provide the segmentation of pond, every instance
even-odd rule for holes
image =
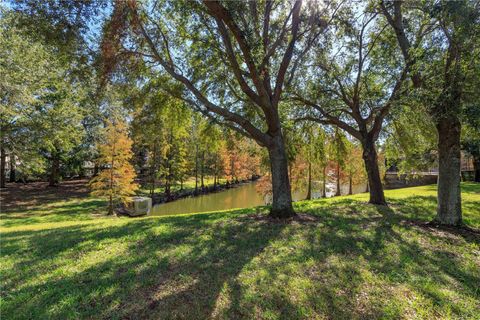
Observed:
[[[265,205],[268,200],[255,191],[255,183],[247,183],[240,186],[215,193],[182,199],[162,204],[154,205],[150,214],[155,216],[166,215],[194,213],[214,211],[225,210],[237,208],[247,208],[261,205]],[[305,199],[306,195],[306,191],[293,192],[293,200],[297,201]],[[327,183],[327,197],[333,196],[335,188],[334,183]],[[353,193],[365,192],[365,185],[353,186]],[[348,193],[348,185],[341,185],[342,194]],[[319,198],[321,192],[317,191],[312,193],[313,198]]]

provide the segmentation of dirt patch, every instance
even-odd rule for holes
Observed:
[[[429,222],[409,220],[403,222],[403,224],[413,226],[419,227],[433,234],[443,237],[460,236],[467,240],[475,242],[480,243],[480,230],[463,225],[461,226],[450,226],[439,224],[435,222]]]
[[[259,221],[271,224],[289,224],[294,223],[305,224],[318,223],[320,220],[320,218],[316,216],[304,213],[299,213],[295,216],[287,219],[282,219],[274,218],[265,213],[261,213],[257,214],[251,214],[241,218],[246,219],[252,220]]]
[[[70,181],[63,181],[56,187],[49,187],[47,182],[33,182],[25,184],[21,183],[8,183],[6,188],[1,189],[0,192],[1,205],[0,210],[3,213],[14,210],[23,209],[27,209],[30,207],[49,203],[63,199],[68,199],[83,198],[87,197],[89,192],[87,180],[74,180]]]

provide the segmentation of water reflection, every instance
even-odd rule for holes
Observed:
[[[216,193],[189,198],[182,199],[163,204],[155,205],[152,209],[151,215],[165,215],[180,214],[215,211],[239,208],[248,208],[263,205],[270,200],[265,198],[255,191],[255,183],[249,183],[241,186]],[[306,191],[294,191],[292,195],[294,201],[304,200],[306,196]],[[332,183],[327,183],[327,197],[333,196],[335,192],[335,185]],[[353,188],[353,193],[365,192],[365,185],[355,185]],[[348,185],[341,185],[342,194],[348,194]],[[321,194],[318,190],[312,193],[313,198],[320,198]]]
[[[247,208],[265,204],[263,197],[255,191],[255,183],[249,183],[238,187],[215,193],[177,200],[172,202],[156,205],[152,209],[152,215],[159,215],[176,214],[215,211],[237,208]]]

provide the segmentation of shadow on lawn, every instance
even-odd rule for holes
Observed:
[[[470,182],[463,182],[461,187],[462,191],[462,193],[469,193],[476,194],[480,194],[480,187],[479,189],[480,183]]]
[[[236,283],[236,277],[245,265],[280,234],[285,225],[265,226],[261,224],[248,224],[235,221],[217,221],[221,214],[184,216],[130,222],[124,225],[98,229],[87,226],[68,227],[39,232],[14,232],[3,236],[2,255],[17,254],[24,257],[6,275],[4,292],[11,293],[5,297],[2,309],[5,315],[15,315],[14,310],[22,310],[23,316],[38,318],[92,317],[109,318],[113,317],[132,318],[186,318],[191,319],[208,318],[214,310],[220,292],[227,283],[234,293],[241,288]],[[44,283],[14,288],[19,283],[27,283],[39,276],[43,265],[46,272],[70,263],[75,254],[93,254],[99,242],[114,246],[130,236],[135,238],[121,255],[98,263],[70,276],[49,274]],[[29,254],[22,255],[15,243],[20,240],[29,242],[25,249]],[[167,227],[170,232],[156,233],[153,229],[159,225]],[[14,297],[28,296],[27,301],[10,301]],[[68,257],[69,261],[63,261],[61,257]]]
[[[87,184],[87,180],[72,180],[68,181],[63,181],[56,187],[49,187],[47,182],[31,182],[26,184],[20,183],[7,183],[7,188],[0,190],[0,194],[2,202],[2,212],[17,211],[19,210],[30,209],[34,206],[39,206],[51,203],[53,201],[57,201],[60,199],[83,199],[88,196],[89,190]]]
[[[465,242],[480,245],[480,235],[477,230],[433,229],[428,230],[419,225],[417,221],[430,221],[435,211],[437,200],[433,197],[410,197],[404,200],[394,202],[395,206],[400,205],[401,210],[393,210],[389,207],[367,205],[350,200],[335,202],[339,210],[332,211],[328,206],[315,210],[314,214],[321,216],[324,227],[321,232],[307,232],[308,248],[296,253],[297,263],[313,258],[318,266],[318,281],[312,296],[316,300],[316,304],[324,304],[328,317],[345,319],[366,318],[403,317],[401,310],[385,310],[385,305],[379,304],[380,298],[376,301],[369,301],[367,305],[355,304],[364,293],[366,282],[360,271],[362,265],[380,279],[385,279],[391,286],[405,285],[429,298],[435,306],[444,307],[448,304],[458,316],[465,314],[461,302],[453,303],[450,298],[441,291],[446,288],[459,290],[456,283],[452,288],[452,282],[457,283],[464,295],[478,301],[480,294],[478,287],[480,280],[480,273],[466,270],[461,249]],[[383,294],[392,295],[388,299],[401,301],[405,298],[388,291]],[[361,205],[363,213],[367,207],[367,214],[358,215],[354,213]],[[408,236],[430,239],[427,245],[423,240],[413,239]],[[439,249],[435,244],[447,241],[447,245]],[[331,262],[332,257],[342,260],[337,264]],[[432,282],[436,288],[432,289]]]
[[[332,204],[319,203],[312,209],[308,203],[298,204],[298,210],[320,217],[313,223],[299,224],[282,224],[257,221],[228,213],[203,214],[139,220],[106,227],[90,225],[2,234],[2,255],[18,255],[17,261],[4,276],[2,312],[6,316],[30,318],[145,318],[163,319],[250,318],[271,316],[286,319],[298,319],[316,316],[339,319],[366,318],[402,318],[402,308],[385,309],[405,300],[393,288],[402,285],[428,298],[436,306],[442,307],[451,303],[454,315],[463,315],[462,301],[455,303],[432,286],[456,289],[467,297],[480,298],[477,286],[480,276],[465,269],[460,249],[465,240],[478,243],[478,239],[467,239],[423,229],[407,221],[429,221],[434,214],[435,197],[411,197],[406,199],[392,201],[392,207],[374,206],[348,199],[339,200]],[[72,262],[86,254],[99,261],[66,276],[58,268],[72,268]],[[117,255],[104,258],[95,254],[126,243],[125,248]],[[294,281],[307,282],[300,292],[288,291],[296,285]],[[29,284],[37,280],[41,273],[45,273],[41,283]],[[446,242],[448,246],[435,247],[435,242]],[[374,279],[365,278],[366,270]],[[251,211],[238,209],[239,214]],[[420,242],[410,237],[422,237]],[[242,277],[250,277],[246,284]],[[376,296],[369,301],[369,294]]]

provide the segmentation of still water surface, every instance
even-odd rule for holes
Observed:
[[[153,206],[151,214],[156,216],[163,215],[182,214],[204,212],[224,210],[239,208],[246,208],[264,205],[268,200],[255,191],[255,183],[248,183],[240,186],[215,193],[188,198],[181,199],[166,203]],[[307,192],[303,192],[293,192],[292,196],[294,201],[304,200]],[[365,185],[353,186],[353,193],[365,192]],[[330,183],[327,186],[327,196],[333,196],[334,190],[334,185]],[[342,194],[348,193],[348,185],[341,185]],[[313,198],[320,198],[320,192],[313,192]]]

